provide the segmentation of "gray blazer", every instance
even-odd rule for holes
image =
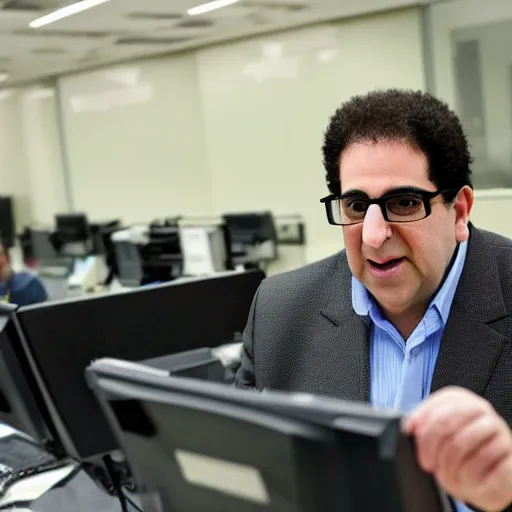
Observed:
[[[293,271],[271,277],[263,281],[254,298],[244,336],[241,365],[236,377],[236,385],[241,388],[272,389],[328,395],[346,400],[369,401],[369,322],[354,313],[351,300],[351,275],[345,251]],[[432,385],[433,391],[451,384],[467,388],[486,398],[512,427],[512,240],[470,226],[470,236],[466,261],[453,302],[441,345]]]

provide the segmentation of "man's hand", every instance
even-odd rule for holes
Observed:
[[[418,460],[424,470],[433,474],[441,486],[455,499],[486,511],[501,511],[512,503],[512,432],[506,423],[486,400],[465,389],[450,387],[434,393],[406,419],[404,425],[406,432],[415,436]]]

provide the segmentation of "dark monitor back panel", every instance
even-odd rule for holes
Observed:
[[[36,440],[44,444],[51,440],[49,429],[48,417],[42,403],[42,397],[37,392],[37,386],[22,348],[19,332],[14,319],[14,313],[7,313],[3,309],[0,314],[0,420],[18,430],[27,434]]]
[[[375,411],[370,406],[317,397],[303,401],[283,393],[251,393],[214,384],[119,370],[95,368],[92,382],[121,441],[127,458],[149,492],[158,491],[165,512],[218,512],[253,512],[264,509],[270,512],[364,511],[403,512],[439,512],[447,510],[433,479],[418,467],[411,440],[401,434],[399,415],[392,411]]]
[[[202,347],[211,347],[231,341],[235,335],[244,329],[252,299],[263,277],[263,273],[256,271],[215,277],[182,283],[178,282],[123,293],[44,304],[19,309],[18,317],[38,369],[74,446],[66,449],[70,455],[84,459],[115,449],[117,445],[91,392],[85,383],[84,370],[93,360],[104,357],[120,358],[132,361],[138,361]]]
[[[273,216],[271,212],[249,213],[226,214],[222,217],[228,229],[235,238],[240,237],[252,235],[255,239],[256,242],[267,240],[276,240],[276,234]]]
[[[11,196],[0,196],[0,236],[2,241],[6,248],[10,248],[14,245],[15,233],[15,223],[13,206],[13,202]]]
[[[110,402],[122,429],[123,446],[127,459],[140,476],[148,492],[158,492],[163,512],[221,512],[257,512],[263,510],[270,512],[308,512],[342,510],[339,506],[343,501],[343,481],[334,446],[328,442],[331,437],[325,430],[255,412],[259,421],[252,422],[239,418],[236,410],[228,411],[228,415],[215,415],[183,407],[171,407],[160,403],[131,401]],[[147,424],[139,423],[130,418],[133,414],[145,417]],[[214,478],[202,479],[202,472],[209,472]],[[327,443],[320,442],[325,435]]]
[[[58,214],[55,216],[57,233],[62,242],[74,242],[83,241],[87,239],[90,233],[90,229],[86,214],[78,213],[76,214]]]

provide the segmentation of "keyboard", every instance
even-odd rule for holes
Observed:
[[[3,497],[8,488],[13,484],[16,479],[16,475],[13,468],[0,463],[0,497]]]
[[[58,459],[43,450],[36,445],[25,439],[16,436],[0,439],[0,498],[4,496],[8,489],[13,485],[23,479],[27,478],[68,465],[68,461]]]

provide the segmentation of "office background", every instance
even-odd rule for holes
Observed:
[[[422,5],[373,1],[375,11],[303,27],[244,38],[162,56],[134,60],[18,86],[6,85],[0,92],[0,181],[2,193],[14,196],[17,228],[51,224],[57,211],[86,211],[91,219],[121,218],[125,223],[146,222],[157,217],[180,215],[213,215],[231,211],[271,210],[276,214],[302,214],[306,225],[307,243],[301,254],[284,252],[283,260],[268,270],[272,273],[324,257],[343,246],[341,231],[328,225],[319,198],[326,194],[320,151],[323,131],[336,106],[353,95],[376,88],[399,87],[428,90],[446,100],[461,116],[472,144],[477,201],[472,219],[477,225],[512,236],[512,227],[507,220],[512,212],[512,49],[512,3],[508,0],[456,0]]]

